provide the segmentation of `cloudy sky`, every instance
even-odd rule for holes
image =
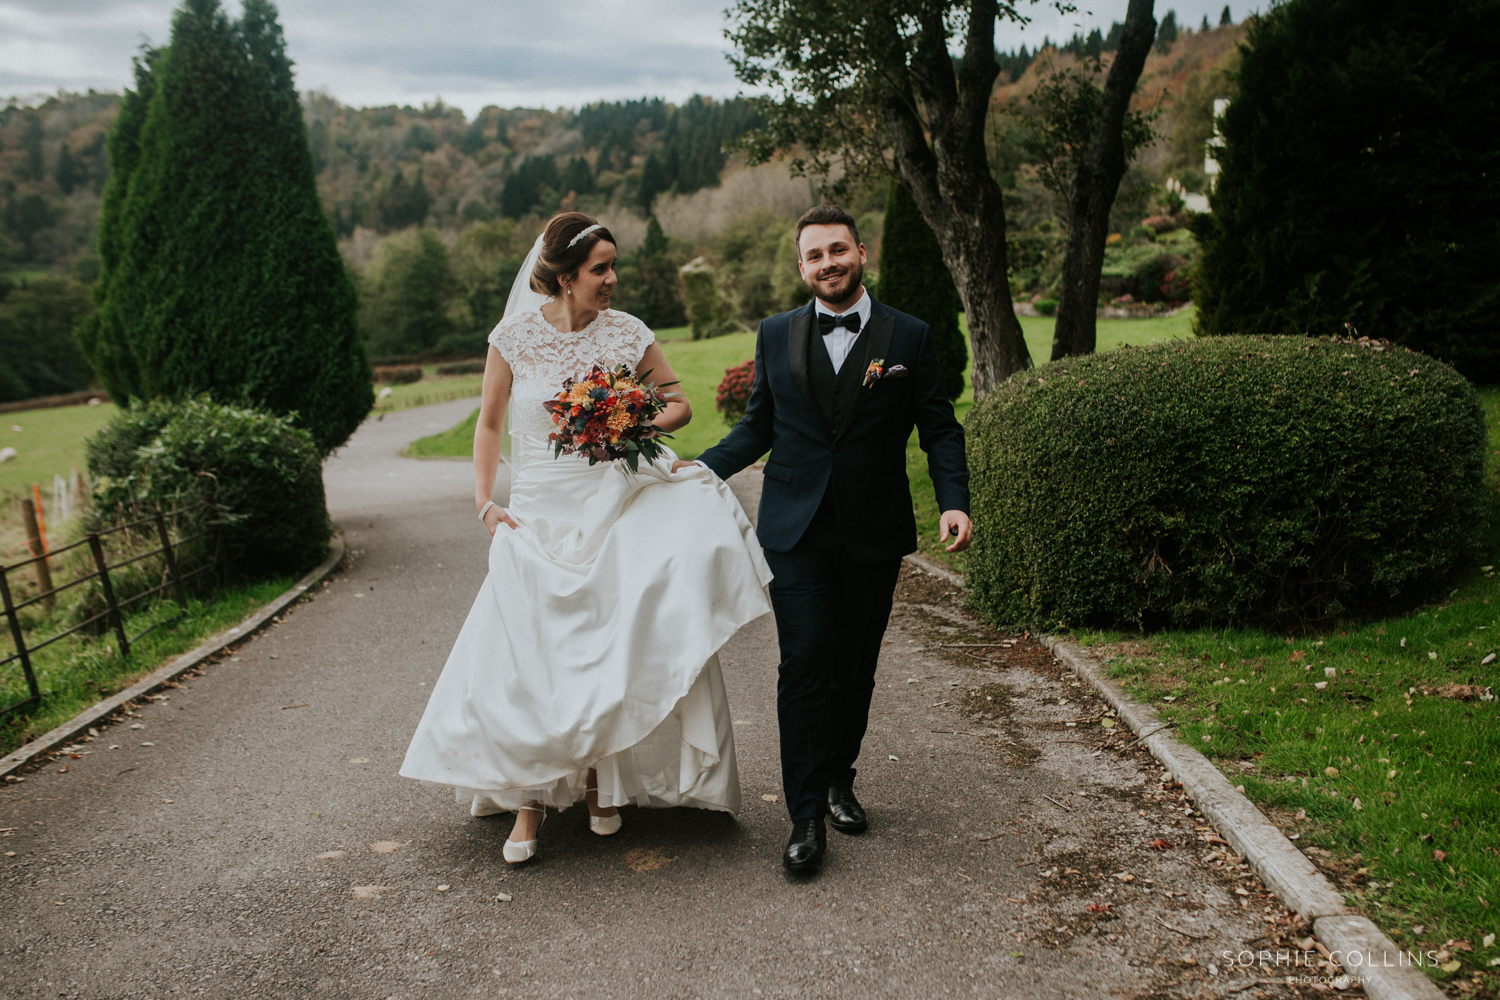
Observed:
[[[740,89],[726,62],[724,0],[574,0],[549,4],[526,0],[429,0],[420,4],[390,0],[281,0],[279,7],[301,90],[322,90],[351,105],[420,104],[438,97],[471,113],[486,105],[556,107],[650,95],[678,101],[695,93],[730,97]],[[143,43],[159,44],[169,39],[171,15],[179,0],[0,0],[0,97],[30,98],[60,90],[119,90],[131,81],[131,58]],[[1023,4],[1030,25],[1002,24],[996,42],[1004,49],[1060,38],[1123,18],[1127,0],[1084,0],[1077,15],[1060,15],[1052,6]],[[1158,18],[1170,5],[1182,25],[1197,26],[1205,14],[1217,25],[1224,0],[1177,0],[1158,4]],[[1235,21],[1265,1],[1230,2]],[[225,4],[237,15],[238,0]]]

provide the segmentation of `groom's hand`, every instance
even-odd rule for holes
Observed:
[[[970,545],[973,535],[973,525],[968,515],[958,510],[950,510],[942,513],[939,522],[940,539],[946,540],[951,536],[956,535],[954,541],[945,548],[949,552],[961,552]]]

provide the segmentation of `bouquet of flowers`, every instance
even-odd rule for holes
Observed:
[[[660,387],[645,381],[651,371],[637,375],[628,365],[622,364],[608,371],[597,365],[581,380],[567,379],[557,397],[542,402],[558,429],[548,436],[554,447],[554,458],[577,453],[587,454],[590,466],[602,461],[624,460],[632,472],[638,471],[638,461],[642,456],[650,463],[662,454],[660,439],[672,436],[657,429],[651,421],[662,412],[669,397],[679,394],[663,394]]]

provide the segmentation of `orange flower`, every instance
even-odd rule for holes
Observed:
[[[616,435],[634,423],[634,417],[625,407],[616,407],[608,414],[607,425]]]

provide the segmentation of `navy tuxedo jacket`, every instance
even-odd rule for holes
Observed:
[[[905,377],[887,375],[860,389],[839,427],[830,427],[812,394],[808,374],[809,349],[824,351],[813,304],[763,320],[758,331],[753,388],[744,417],[720,443],[699,457],[720,478],[727,478],[771,451],[765,467],[757,534],[764,549],[787,552],[801,539],[831,484],[841,537],[855,561],[872,562],[903,556],[918,547],[906,469],[906,448],[913,426],[917,428],[940,510],[969,510],[969,495],[964,433],[943,390],[943,378],[928,324],[873,300],[870,324],[843,364],[857,367],[861,379],[872,360],[883,358],[886,371],[904,365]]]

